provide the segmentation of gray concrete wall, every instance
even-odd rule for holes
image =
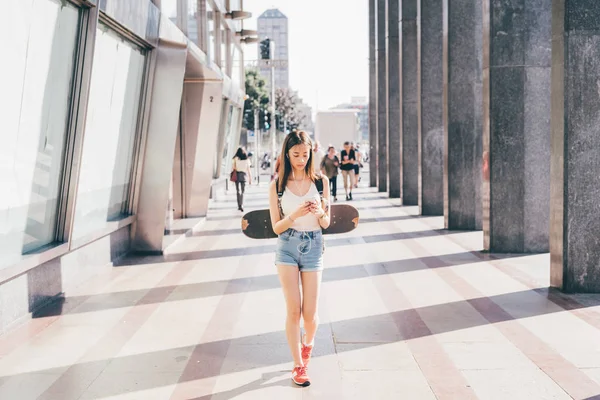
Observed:
[[[105,237],[58,258],[40,265],[15,278],[0,285],[0,336],[16,325],[21,323],[30,318],[37,317],[37,313],[40,308],[52,301],[57,301],[60,309],[59,295],[76,287],[88,279],[111,268],[111,263],[126,254],[130,246],[130,227],[126,226]]]
[[[600,197],[600,92],[598,85],[600,78],[600,2],[593,0],[554,0],[553,4],[552,37],[552,103],[551,122],[552,127],[551,164],[551,226],[550,241],[551,263],[551,285],[562,289],[567,292],[600,292]]]
[[[399,2],[395,0],[387,0],[387,44],[386,48],[387,66],[387,96],[388,102],[387,125],[388,147],[388,166],[389,185],[388,192],[390,198],[401,198],[401,171],[402,167],[401,160],[401,100],[400,63],[400,45],[399,22],[400,13]]]
[[[444,209],[445,225],[446,229],[475,230],[482,229],[482,161],[482,49],[483,45],[482,20],[482,3],[478,0],[444,0],[444,154]]]
[[[425,215],[443,215],[443,158],[444,144],[443,121],[443,5],[439,0],[418,0],[418,7],[419,14],[417,19],[419,28],[417,39],[418,76],[417,80],[418,88],[418,152],[419,156],[418,165],[418,199],[420,214]]]
[[[401,101],[402,113],[401,143],[402,149],[401,160],[402,204],[407,205],[418,205],[418,114],[417,105],[418,101],[417,68],[417,0],[402,0],[401,5],[401,67]]]
[[[388,159],[387,120],[387,68],[386,45],[386,0],[377,0],[377,112],[378,118],[377,122],[378,138],[378,155],[377,159],[378,177],[378,192],[387,192],[388,188],[387,164]]]
[[[370,144],[369,153],[370,164],[369,173],[369,187],[377,187],[377,177],[378,173],[377,162],[377,117],[377,76],[376,25],[376,0],[369,0],[369,111],[369,140]]]
[[[484,4],[484,129],[484,153],[486,162],[489,166],[489,174],[484,181],[484,205],[483,210],[484,248],[493,252],[547,252],[549,247],[550,135],[550,77],[551,55],[551,0],[486,0]]]

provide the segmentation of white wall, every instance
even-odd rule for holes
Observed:
[[[330,145],[335,146],[336,150],[340,151],[345,141],[358,141],[358,131],[357,116],[356,112],[338,111],[322,111],[317,113],[315,129],[315,139],[321,142],[321,148],[326,148]]]

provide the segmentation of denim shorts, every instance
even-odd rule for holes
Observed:
[[[323,269],[323,263],[324,241],[321,229],[317,231],[301,232],[293,229],[289,229],[278,236],[275,265],[284,265],[297,266],[301,272],[320,271]]]

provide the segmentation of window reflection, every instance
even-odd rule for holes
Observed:
[[[187,35],[190,40],[192,40],[197,46],[199,43],[198,16],[198,0],[188,0],[188,5],[187,3],[188,8],[187,17],[188,21],[187,26]]]
[[[136,136],[137,124],[145,65],[145,55],[143,51],[102,24],[97,32],[89,100],[78,190],[73,237],[78,238],[105,227],[108,221],[117,220],[123,217],[127,202],[132,167],[134,143]]]
[[[207,53],[212,61],[216,63],[217,62],[216,57],[216,41],[215,20],[216,16],[213,8],[209,1],[207,0],[206,4],[207,10],[207,20],[208,42],[208,46]]]
[[[164,15],[175,23],[176,23],[177,15],[177,6],[178,0],[161,0],[161,10]]]
[[[227,63],[228,59],[227,55],[228,43],[228,37],[227,32],[229,31],[223,27],[225,26],[221,26],[221,51],[220,53],[221,57],[221,61],[219,65],[221,66],[223,71],[226,72],[227,70]]]
[[[22,259],[22,255],[36,250],[55,241],[65,146],[67,138],[69,112],[80,14],[78,8],[59,0],[42,0],[34,2],[14,1],[6,3],[0,18],[0,29],[10,33],[10,38],[2,36],[11,43],[2,49],[4,60],[0,77],[0,118],[2,142],[0,149],[0,186],[2,190],[0,198],[0,268],[13,264]]]
[[[241,50],[237,45],[231,44],[232,62],[232,72],[231,76],[234,87],[242,87],[243,78],[242,77],[242,67],[241,54]]]

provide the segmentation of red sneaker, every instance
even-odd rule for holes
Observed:
[[[305,366],[296,366],[292,371],[292,380],[295,384],[299,386],[306,387],[310,385],[310,379],[307,374],[307,371]]]
[[[307,367],[309,363],[311,358],[311,354],[314,346],[309,346],[302,343],[301,356],[305,367]]]

